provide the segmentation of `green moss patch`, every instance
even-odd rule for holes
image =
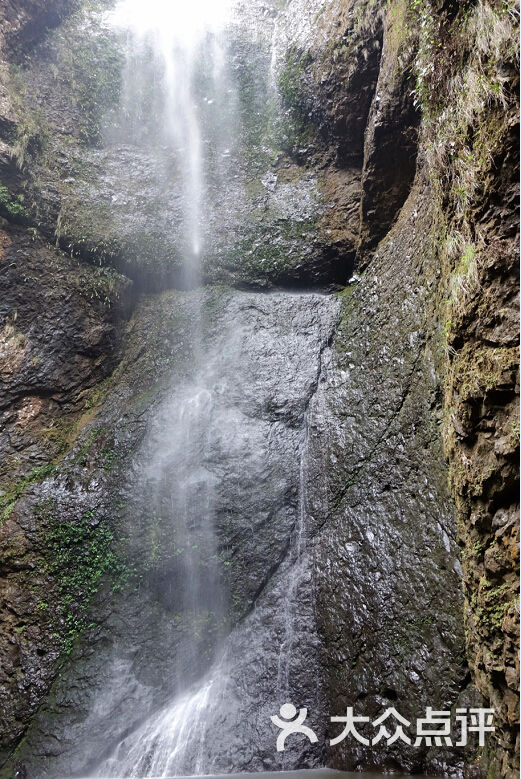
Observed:
[[[25,221],[28,215],[27,211],[22,202],[19,196],[12,196],[8,189],[0,183],[0,214],[6,218],[15,221]]]
[[[57,588],[60,615],[56,627],[56,635],[62,639],[64,652],[69,653],[78,634],[89,625],[88,606],[94,595],[98,593],[106,577],[114,590],[121,589],[134,571],[115,550],[115,528],[105,519],[100,519],[95,510],[85,512],[80,519],[71,520],[55,516],[53,504],[48,504],[39,510],[47,528],[43,536],[44,566],[53,579]]]
[[[55,466],[50,463],[45,465],[36,467],[31,470],[28,475],[17,481],[4,485],[2,489],[3,494],[0,497],[0,521],[3,521],[9,517],[17,502],[28,485],[41,481],[51,474],[55,472]]]

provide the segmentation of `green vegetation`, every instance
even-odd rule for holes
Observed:
[[[264,147],[270,145],[269,138],[275,113],[275,109],[269,84],[270,74],[267,69],[265,53],[258,46],[248,45],[244,42],[236,46],[234,53],[238,66],[236,70],[237,84],[238,109],[241,117],[241,157],[254,166],[267,164],[266,153]],[[234,120],[231,114],[230,119]]]
[[[461,320],[473,298],[480,289],[480,281],[481,263],[477,248],[473,243],[466,242],[462,234],[455,230],[446,236],[444,250],[447,256],[454,257],[459,253],[459,258],[449,280],[449,296],[446,302],[445,322],[442,333],[443,344],[446,350],[450,353],[450,337],[457,323]]]
[[[114,465],[117,460],[117,453],[112,449],[110,449],[104,453],[104,461],[103,466],[106,471],[110,471],[114,466]]]
[[[109,428],[105,424],[91,427],[83,443],[76,453],[74,459],[74,463],[82,467],[86,467],[89,463],[90,458],[95,460],[97,467],[101,467],[106,471],[111,471],[117,463],[118,459],[118,455],[114,448]],[[101,385],[99,389],[99,394],[97,397],[97,403],[101,402],[108,388]]]
[[[279,77],[278,84],[281,97],[286,106],[299,117],[308,110],[308,102],[305,87],[306,68],[311,64],[311,59],[309,53],[305,54],[299,51],[294,47],[290,47],[286,53],[285,63]]]
[[[114,550],[115,542],[114,527],[105,519],[100,519],[94,510],[85,512],[80,519],[71,520],[55,517],[51,503],[43,509],[43,515],[46,525],[43,541],[45,552],[45,567],[56,583],[59,600],[59,608],[63,622],[56,630],[62,639],[64,651],[70,653],[76,636],[88,625],[87,608],[92,597],[99,591],[104,577],[108,577],[114,590],[120,589],[131,577],[133,570]],[[47,605],[41,601],[40,610],[47,610]]]
[[[96,300],[100,302],[105,306],[110,307],[119,297],[120,291],[127,282],[128,284],[128,279],[111,267],[101,266],[102,267],[89,268],[89,272],[81,274],[79,289],[84,296],[91,300]]]
[[[95,386],[85,402],[85,408],[87,409],[96,408],[103,401],[114,384],[116,377],[115,373],[112,374]]]
[[[508,3],[496,4],[483,3],[454,5],[443,14],[434,9],[430,0],[412,0],[411,13],[419,34],[419,48],[415,68],[415,95],[423,115],[428,167],[433,185],[444,211],[455,217],[453,226],[462,233],[467,241],[472,238],[467,223],[473,201],[482,186],[483,177],[492,165],[497,148],[503,142],[505,113],[510,99],[505,90],[499,63],[511,63],[515,68],[519,60],[514,18]]]
[[[505,379],[504,373],[515,372],[518,356],[517,347],[504,347],[491,349],[486,347],[480,349],[467,346],[462,349],[452,375],[452,381],[457,385],[460,403],[470,399],[482,397],[502,384]]]
[[[33,105],[28,105],[26,98],[26,87],[22,70],[17,66],[12,65],[9,72],[8,88],[10,104],[16,116],[16,128],[9,140],[11,144],[11,153],[20,171],[26,167],[26,163],[31,162],[43,151],[47,148],[49,139],[49,130],[41,109]]]
[[[0,214],[4,214],[7,218],[11,218],[17,221],[24,221],[27,217],[27,211],[22,202],[19,196],[13,197],[7,188],[0,183]]]
[[[310,101],[306,86],[306,74],[311,62],[310,53],[304,53],[291,46],[286,53],[285,62],[278,80],[279,91],[282,101],[289,113],[289,120],[283,126],[282,131],[286,139],[286,150],[290,152],[299,147],[309,144],[316,135],[316,128],[310,110]]]
[[[511,594],[511,585],[504,583],[499,585],[495,585],[484,578],[480,583],[480,587],[477,599],[476,618],[487,630],[495,631],[501,629],[502,622],[510,607],[514,604],[518,602],[518,597],[512,601]]]
[[[90,8],[80,8],[77,13],[72,15],[69,21],[49,37],[49,51],[52,57],[49,67],[54,88],[68,96],[77,112],[78,130],[80,141],[86,145],[97,145],[101,142],[102,127],[111,111],[118,104],[121,87],[121,75],[124,62],[124,56],[115,44],[113,35],[103,27],[99,12],[104,10],[102,4],[92,2]]]
[[[300,221],[291,219],[283,220],[255,220],[251,226],[248,233],[238,240],[227,256],[226,267],[238,268],[251,278],[255,278],[258,273],[267,278],[271,274],[275,275],[287,273],[302,260],[302,253],[317,237],[317,223],[312,218]]]
[[[28,485],[41,481],[51,474],[55,472],[55,465],[49,464],[33,468],[26,476],[14,482],[2,486],[2,495],[0,495],[0,520],[3,521],[9,517],[16,503]]]

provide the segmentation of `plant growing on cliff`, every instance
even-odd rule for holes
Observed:
[[[47,528],[44,535],[45,567],[55,581],[60,601],[61,625],[58,632],[62,639],[65,653],[70,652],[76,637],[88,624],[88,606],[93,596],[99,591],[104,577],[108,576],[114,588],[119,588],[127,581],[131,574],[131,568],[115,550],[114,526],[105,518],[100,518],[95,510],[86,511],[79,519],[66,519],[55,515],[51,505],[43,513]]]
[[[3,186],[0,182],[0,214],[4,214],[8,219],[11,218],[17,221],[23,221],[27,216],[27,211],[19,197],[12,197],[7,187]]]
[[[49,45],[49,69],[56,87],[66,95],[77,110],[75,118],[77,123],[76,131],[81,142],[86,145],[97,145],[101,142],[102,128],[106,118],[118,103],[121,86],[121,74],[124,62],[123,55],[117,46],[114,37],[103,26],[100,15],[105,11],[104,3],[93,3],[83,4],[78,13],[74,13],[63,27],[50,36]]]
[[[55,471],[55,466],[51,464],[34,467],[26,476],[14,482],[2,486],[3,488],[0,492],[0,522],[8,518],[13,510],[18,500],[29,485],[40,482]]]
[[[295,47],[290,47],[286,53],[284,64],[278,79],[279,93],[283,104],[288,109],[290,121],[284,129],[290,149],[309,143],[315,133],[315,129],[309,106],[309,100],[306,87],[306,76],[307,70],[311,64],[311,57],[309,53],[303,53]]]
[[[493,702],[513,693],[508,674],[515,655],[517,577],[515,555],[516,531],[492,526],[494,513],[501,504],[504,516],[514,514],[515,442],[507,434],[514,415],[518,353],[517,347],[503,347],[495,336],[493,323],[506,320],[510,303],[501,311],[501,304],[517,281],[510,273],[511,251],[509,229],[514,233],[519,221],[513,214],[518,163],[516,126],[518,122],[518,11],[511,2],[469,2],[436,4],[433,0],[412,0],[411,9],[418,35],[418,53],[414,69],[416,101],[422,111],[421,144],[424,150],[424,166],[432,185],[442,280],[446,281],[439,298],[439,312],[445,344],[446,367],[444,411],[444,447],[449,463],[449,482],[457,507],[459,541],[464,549],[462,557],[466,633],[469,665],[480,692]],[[509,776],[517,732],[498,706],[496,743],[490,775]],[[505,545],[502,558],[497,557],[492,544],[500,537]],[[514,335],[505,327],[508,339]]]
[[[464,236],[456,231],[448,235],[445,242],[445,251],[448,257],[453,257],[459,249],[459,259],[453,272],[450,277],[449,296],[446,302],[445,323],[443,331],[443,338],[446,349],[450,352],[452,348],[450,344],[451,332],[465,314],[471,301],[479,291],[481,287],[482,260],[477,248],[474,244],[465,242]]]
[[[438,195],[446,210],[454,211],[463,233],[468,211],[482,184],[481,177],[492,164],[498,147],[502,143],[504,114],[513,100],[504,88],[509,76],[501,76],[501,69],[517,68],[519,57],[515,31],[516,21],[510,12],[512,7],[507,3],[497,6],[481,0],[472,8],[464,4],[444,14],[437,13],[430,0],[413,0],[411,7],[419,30],[419,49],[415,64],[416,100],[423,114],[428,168],[434,173],[433,182]]]

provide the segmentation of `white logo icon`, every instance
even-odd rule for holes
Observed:
[[[285,703],[280,708],[280,717],[276,715],[270,717],[271,721],[278,727],[282,729],[277,738],[276,747],[278,752],[284,751],[286,738],[290,735],[300,733],[304,735],[309,739],[311,743],[316,743],[318,739],[315,733],[308,727],[303,724],[307,717],[307,708],[301,708],[298,713],[296,707],[290,703]]]

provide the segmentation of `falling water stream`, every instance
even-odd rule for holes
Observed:
[[[234,653],[233,639],[226,641],[226,596],[218,577],[219,558],[214,522],[214,475],[204,467],[210,416],[215,412],[216,393],[228,391],[219,357],[208,352],[202,341],[201,330],[205,312],[201,307],[191,325],[195,369],[190,383],[174,391],[163,412],[155,442],[155,453],[146,470],[152,510],[164,511],[166,499],[172,519],[172,541],[182,553],[176,578],[163,586],[175,589],[182,614],[194,624],[207,624],[185,650],[194,666],[206,670],[197,683],[186,688],[179,660],[173,659],[177,691],[173,698],[121,741],[96,770],[96,776],[133,777],[204,774],[210,768],[204,748],[210,721],[219,717],[219,707],[228,700],[230,658]],[[188,290],[201,283],[200,263],[207,237],[204,230],[208,179],[226,185],[238,119],[235,112],[235,90],[228,71],[222,34],[232,12],[232,0],[192,0],[188,2],[157,0],[121,0],[108,17],[108,22],[126,37],[127,57],[117,140],[156,145],[166,164],[178,170],[182,192],[184,233],[183,284]],[[305,428],[302,435],[298,513],[292,555],[294,566],[282,611],[281,645],[278,651],[278,686],[282,697],[289,695],[290,654],[296,638],[292,610],[302,576],[299,564],[305,529],[305,462],[307,435]],[[237,334],[230,330],[224,349],[230,353],[238,351]]]
[[[192,368],[184,383],[174,386],[158,413],[149,436],[150,457],[138,488],[144,493],[151,514],[171,517],[171,548],[179,555],[175,569],[160,583],[163,598],[175,603],[181,619],[192,631],[171,662],[173,683],[165,704],[150,711],[108,751],[90,775],[101,777],[158,777],[214,774],[234,768],[231,746],[217,739],[207,742],[212,729],[231,735],[229,721],[244,723],[245,730],[236,734],[235,749],[242,749],[258,735],[257,718],[265,729],[281,704],[292,699],[295,682],[305,663],[316,663],[317,644],[313,605],[308,483],[309,432],[313,419],[312,395],[320,378],[322,352],[330,338],[337,308],[319,295],[287,293],[266,297],[262,305],[243,299],[218,343],[206,343],[210,317],[203,294],[195,293],[191,330]],[[106,20],[126,41],[126,61],[119,119],[109,141],[152,148],[181,192],[183,235],[181,286],[188,291],[201,287],[201,264],[210,235],[206,229],[212,192],[226,191],[237,149],[237,98],[224,33],[233,13],[233,0],[119,0]],[[229,624],[229,596],[220,573],[223,563],[216,526],[219,469],[208,465],[219,436],[244,436],[244,421],[238,423],[240,400],[236,382],[244,333],[252,310],[259,323],[275,314],[306,334],[311,320],[318,329],[316,376],[310,375],[295,437],[295,515],[287,552],[280,564],[279,577],[262,608],[246,616],[240,629]],[[312,669],[304,668],[309,677],[307,699],[294,702],[318,707],[322,692]],[[252,667],[257,667],[258,686],[264,691],[264,700],[248,700],[247,680]],[[290,753],[276,765],[288,769],[295,765],[295,756]],[[300,369],[298,343],[294,356],[297,376],[310,368]],[[275,53],[271,54],[271,87],[275,88]],[[278,436],[276,421],[269,431],[269,440]],[[267,639],[262,632],[266,619],[272,626]],[[316,754],[304,764],[317,765]],[[255,448],[253,439],[242,446]],[[300,652],[300,666],[292,657]]]
[[[162,584],[166,598],[170,587],[184,619],[202,628],[194,633],[181,655],[172,658],[176,691],[171,700],[123,739],[96,770],[95,776],[118,777],[139,777],[201,775],[213,772],[212,743],[207,743],[208,734],[226,717],[226,711],[243,706],[244,669],[258,662],[257,650],[263,655],[263,662],[273,667],[271,678],[266,674],[267,685],[271,685],[272,714],[284,700],[291,700],[294,676],[302,670],[293,659],[298,644],[313,643],[314,627],[309,595],[311,585],[309,560],[307,556],[307,482],[308,429],[311,410],[306,411],[298,445],[299,462],[296,477],[298,489],[295,522],[283,580],[271,609],[270,621],[278,624],[279,645],[271,647],[272,660],[261,647],[260,625],[254,622],[230,633],[227,621],[227,595],[219,578],[220,557],[215,526],[215,509],[218,478],[207,463],[217,435],[233,435],[242,431],[236,408],[227,404],[234,393],[235,357],[241,350],[242,333],[239,323],[225,334],[218,351],[199,345],[198,366],[189,385],[175,388],[156,419],[152,436],[154,453],[146,469],[145,478],[152,511],[167,511],[172,518],[171,544],[181,552],[175,576]],[[187,683],[182,670],[189,665],[202,671],[196,683]],[[292,754],[282,756],[281,767],[288,768],[294,764]],[[285,294],[286,299],[297,301],[303,296]],[[308,636],[302,636],[303,623]],[[296,620],[297,603],[300,620]]]
[[[291,690],[290,683],[291,660],[294,641],[298,640],[298,635],[294,628],[295,606],[298,600],[299,586],[305,585],[306,571],[302,563],[302,554],[306,541],[305,535],[306,531],[307,494],[306,473],[309,437],[309,412],[306,412],[301,448],[299,471],[297,521],[295,531],[293,547],[291,553],[293,563],[289,580],[289,586],[283,606],[284,612],[284,637],[280,647],[277,678],[277,686],[282,696],[289,699]],[[313,625],[308,626],[313,629]]]
[[[200,283],[200,260],[204,245],[205,198],[208,179],[219,177],[223,183],[228,175],[227,163],[233,142],[235,98],[226,68],[222,34],[231,13],[233,0],[193,0],[187,3],[161,0],[121,0],[107,16],[108,24],[126,36],[126,60],[118,126],[114,140],[125,141],[154,148],[167,168],[177,173],[183,198],[183,225],[184,241],[183,266],[185,287],[194,287]]]

